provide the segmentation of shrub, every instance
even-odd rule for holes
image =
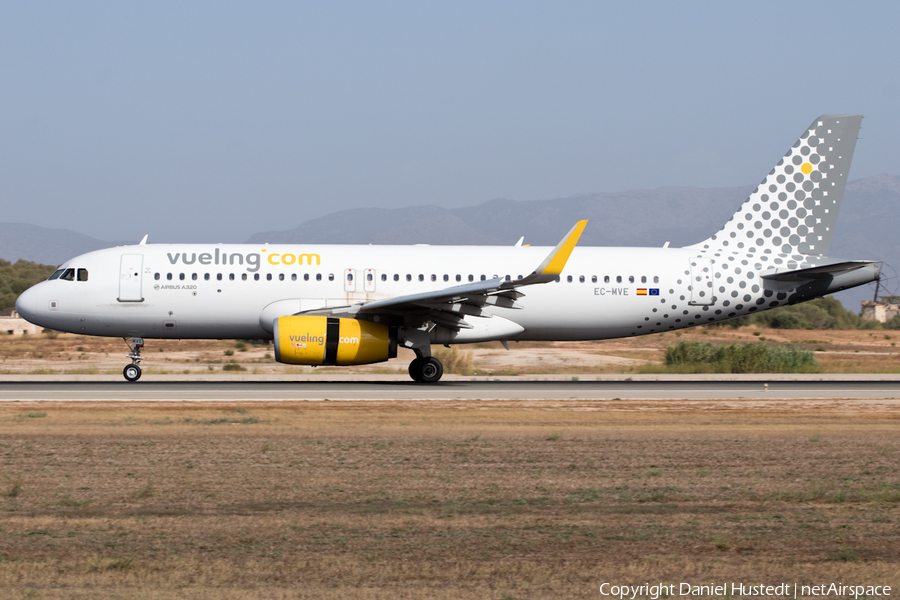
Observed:
[[[440,348],[434,352],[434,355],[443,365],[445,373],[459,374],[470,374],[474,371],[472,356],[472,352],[460,350],[456,348]]]
[[[665,361],[667,366],[682,366],[695,367],[707,365],[716,372],[729,373],[781,373],[814,372],[818,367],[812,352],[781,346],[770,346],[762,344],[741,344],[718,346],[703,342],[682,341],[666,347]]]
[[[244,367],[239,364],[232,362],[223,365],[223,371],[247,371]]]
[[[860,319],[858,315],[843,308],[840,302],[829,295],[828,297],[820,298],[794,305],[785,306],[766,311],[732,319],[726,322],[730,327],[753,326],[782,329],[857,329],[860,325]]]

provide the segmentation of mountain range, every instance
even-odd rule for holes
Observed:
[[[722,188],[671,187],[610,193],[583,194],[559,199],[532,201],[494,199],[472,207],[449,209],[432,206],[416,206],[398,209],[361,208],[341,211],[298,224],[294,229],[255,233],[248,238],[248,243],[431,244],[480,244],[511,245],[523,236],[531,245],[554,245],[578,219],[591,220],[581,239],[581,245],[660,246],[667,242],[676,247],[695,243],[716,232],[752,190],[753,186]],[[896,235],[900,225],[900,178],[886,173],[848,182],[830,255],[840,258],[883,260],[884,287],[893,294],[898,288],[895,269],[900,267],[900,251]],[[75,255],[115,244],[67,230],[49,229],[27,224],[0,223],[0,257],[13,261],[19,258],[56,265]],[[854,311],[861,299],[872,298],[871,289],[845,291],[837,296]]]

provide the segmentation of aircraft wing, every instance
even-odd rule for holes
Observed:
[[[525,295],[516,288],[555,281],[565,266],[588,221],[583,219],[575,225],[537,268],[527,276],[516,280],[499,277],[488,280],[459,285],[428,292],[400,296],[340,307],[309,311],[299,314],[343,316],[357,318],[362,315],[403,317],[406,325],[431,321],[442,326],[458,329],[472,328],[465,320],[466,316],[490,316],[484,309],[491,306],[517,309],[516,300]]]

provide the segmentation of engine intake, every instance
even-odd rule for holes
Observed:
[[[307,365],[356,365],[382,362],[397,356],[396,331],[383,324],[353,319],[318,316],[286,316],[274,320],[274,332],[275,358],[280,363]]]

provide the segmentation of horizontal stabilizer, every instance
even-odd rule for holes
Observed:
[[[794,282],[805,280],[824,279],[833,277],[839,274],[876,264],[874,261],[844,261],[832,264],[802,269],[773,272],[761,275],[763,279],[774,281]]]

